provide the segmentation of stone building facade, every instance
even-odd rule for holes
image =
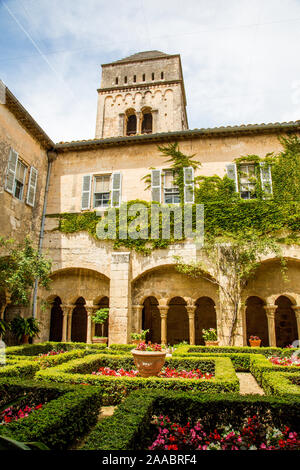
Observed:
[[[192,239],[175,243],[164,249],[158,249],[145,256],[133,250],[113,249],[113,241],[95,239],[86,231],[64,233],[60,227],[60,214],[85,214],[96,210],[103,214],[113,202],[116,207],[131,200],[158,201],[164,203],[177,202],[178,194],[170,178],[170,165],[161,155],[157,146],[170,142],[178,142],[182,152],[194,157],[202,165],[194,172],[194,177],[202,175],[238,178],[234,160],[242,155],[256,154],[263,157],[269,152],[277,152],[282,149],[277,136],[300,133],[300,122],[193,130],[187,129],[186,105],[180,57],[152,51],[138,54],[114,63],[104,65],[101,87],[98,91],[98,107],[95,139],[54,144],[49,140],[41,145],[40,165],[44,165],[40,185],[44,192],[47,169],[51,160],[46,210],[42,233],[43,249],[53,260],[51,291],[39,291],[39,300],[47,300],[49,306],[46,310],[38,309],[38,316],[44,326],[39,340],[92,341],[95,327],[91,317],[99,307],[109,307],[109,321],[105,327],[110,343],[129,343],[131,333],[149,329],[151,341],[174,344],[184,340],[193,344],[203,344],[202,328],[217,327],[220,344],[227,344],[233,312],[229,309],[217,288],[207,281],[200,279],[194,280],[176,271],[174,256],[181,256],[187,262],[198,260],[203,255]],[[296,244],[283,247],[288,270],[288,281],[282,277],[279,260],[273,257],[264,260],[243,294],[244,308],[236,328],[234,345],[246,345],[250,334],[261,336],[264,345],[283,346],[300,337],[300,249]],[[29,146],[30,132],[22,127],[25,136],[21,138],[23,147]],[[236,189],[243,198],[247,198],[247,190],[237,183]],[[43,192],[35,208],[41,220],[41,208]],[[150,172],[153,183],[147,187],[143,178]],[[14,195],[4,194],[11,202],[3,201],[10,209]],[[7,155],[1,165],[6,172]],[[12,231],[20,233],[20,226]]]

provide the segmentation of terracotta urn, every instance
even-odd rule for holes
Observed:
[[[24,344],[29,344],[29,335],[25,335],[25,333],[22,338],[22,339],[21,343]]]
[[[205,346],[217,346],[219,345],[219,341],[205,341]]]
[[[142,377],[147,378],[153,376],[157,376],[161,370],[165,362],[166,351],[141,351],[134,349],[131,352],[133,355],[135,365],[139,372]]]
[[[261,345],[261,340],[249,340],[250,346],[253,347],[260,347]]]
[[[106,337],[93,337],[92,339],[92,343],[95,344],[107,344],[108,340],[108,338]]]

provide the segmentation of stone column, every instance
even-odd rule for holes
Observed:
[[[92,343],[92,339],[93,323],[92,318],[94,311],[98,308],[92,305],[88,305],[88,303],[87,302],[85,306],[87,313],[87,344],[91,344]]]
[[[159,311],[160,311],[161,325],[161,343],[162,345],[166,345],[167,343],[167,315],[169,307],[168,306],[164,306],[158,305]]]
[[[194,306],[188,306],[186,307],[187,311],[189,320],[189,339],[190,345],[195,345],[195,311],[196,307]]]
[[[269,345],[271,347],[276,347],[276,340],[275,321],[275,313],[277,309],[277,305],[265,305],[264,308],[266,312],[267,316],[268,325]]]
[[[300,306],[298,305],[292,305],[292,307],[295,313],[297,325],[298,337],[299,342],[300,340]]]
[[[142,311],[144,306],[142,305],[133,305],[132,308],[132,320],[131,331],[136,333],[140,333],[142,330]]]
[[[142,126],[143,113],[141,112],[137,112],[136,115],[137,121],[136,130],[136,134],[141,134]]]
[[[71,340],[71,328],[72,316],[72,312],[75,307],[75,305],[61,304],[61,308],[63,312],[63,318],[62,337],[62,341],[64,342],[68,341],[69,343]]]
[[[109,344],[115,343],[124,344],[129,343],[130,331],[132,319],[131,318],[131,275],[130,252],[116,252],[111,254],[110,292],[110,305],[109,328]]]

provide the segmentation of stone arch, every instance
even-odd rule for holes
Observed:
[[[62,302],[61,301],[60,297],[57,296],[53,299],[50,314],[50,322],[49,341],[53,341],[57,342],[62,341],[63,318],[63,311],[61,307]]]
[[[204,345],[205,343],[202,336],[202,330],[212,328],[217,329],[217,321],[215,307],[215,302],[209,297],[204,296],[197,299],[195,303],[196,308],[195,309],[195,345]]]
[[[183,341],[189,342],[189,324],[187,311],[186,306],[186,301],[181,297],[174,297],[168,301],[168,305],[169,307],[167,317],[167,343],[173,345],[179,343]]]
[[[294,340],[298,339],[298,335],[296,317],[295,312],[293,309],[293,303],[290,298],[284,295],[281,295],[276,299],[275,304],[277,307],[275,314],[275,323],[276,343],[277,347],[285,347],[291,344]]]
[[[78,267],[66,268],[55,271],[51,274],[52,281],[50,287],[50,295],[48,291],[44,291],[44,296],[49,302],[53,301],[56,296],[60,297],[63,304],[74,304],[79,297],[83,297],[88,301],[92,302],[99,297],[99,292],[101,292],[101,296],[109,296],[109,278],[105,275],[97,271],[90,269]]]
[[[259,337],[262,341],[261,345],[265,347],[269,346],[269,342],[268,323],[267,316],[264,307],[264,300],[257,296],[249,296],[246,301],[246,308],[245,312],[246,318],[245,317],[246,339],[246,345],[251,335]]]
[[[86,303],[84,297],[79,297],[75,303],[75,307],[72,312],[71,333],[71,341],[76,342],[87,342],[87,312],[85,306]]]
[[[130,108],[125,111],[125,135],[129,136],[131,135],[135,135],[137,132],[137,119],[136,112],[134,108]]]
[[[152,111],[151,107],[144,107],[142,108],[141,127],[141,133],[144,134],[148,134],[153,132],[153,118]]]
[[[159,302],[154,296],[150,296],[145,299],[143,303],[142,316],[142,329],[145,330],[149,329],[146,340],[155,343],[160,343],[161,339],[161,329],[160,312],[158,306]]]

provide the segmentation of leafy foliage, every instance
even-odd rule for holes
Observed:
[[[263,256],[272,253],[281,259],[281,252],[279,246],[272,238],[265,236],[263,237],[254,231],[247,231],[249,232],[240,233],[232,237],[228,235],[218,239],[212,238],[208,238],[203,249],[203,256],[201,261],[186,264],[180,257],[176,257],[177,263],[176,267],[179,272],[194,278],[201,278],[217,286],[223,298],[223,303],[231,306],[232,312],[232,321],[231,328],[228,339],[230,345],[232,340],[236,325],[242,305],[242,294],[249,280],[253,276],[261,262]]]
[[[44,288],[48,288],[50,281],[51,261],[41,254],[33,247],[31,241],[26,237],[23,244],[18,244],[12,239],[5,239],[0,236],[0,290],[8,291],[11,295],[13,303],[17,305],[28,305],[30,297],[30,291],[33,287],[36,279],[38,280],[38,284]]]

